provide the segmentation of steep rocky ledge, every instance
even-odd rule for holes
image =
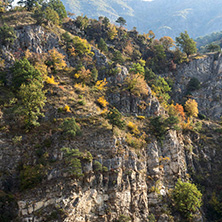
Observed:
[[[108,171],[104,172],[93,170],[93,163],[82,164],[82,171],[85,176],[80,180],[74,180],[68,177],[66,171],[59,163],[62,159],[62,152],[54,150],[57,157],[58,164],[48,175],[42,186],[38,187],[23,194],[18,202],[20,217],[25,221],[44,221],[47,217],[48,212],[52,212],[58,207],[66,210],[67,218],[63,221],[112,221],[120,215],[129,215],[135,221],[147,221],[149,213],[159,214],[161,219],[164,216],[167,222],[167,216],[162,215],[163,206],[162,199],[166,197],[169,189],[173,188],[175,183],[179,177],[186,178],[187,168],[182,137],[177,135],[175,131],[170,131],[161,145],[155,140],[139,151],[130,150],[123,138],[114,138],[108,143],[108,138],[95,138],[87,143],[91,150],[97,150],[106,149],[106,153],[112,151],[113,158],[108,158],[98,154],[95,160],[99,161],[103,166],[107,167]],[[69,147],[79,147],[77,142],[75,146],[69,145]]]

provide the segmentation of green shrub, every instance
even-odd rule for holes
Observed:
[[[82,167],[80,158],[81,160],[83,153],[78,150],[80,149],[76,149],[64,147],[60,150],[64,152],[65,160],[66,165],[67,163],[68,168],[68,172],[69,172],[71,176],[78,177],[83,176],[82,171]]]
[[[93,168],[94,166],[94,171],[102,171],[103,168],[101,163],[99,161],[95,160],[94,163]]]
[[[201,131],[202,127],[202,122],[201,121],[197,121],[194,126],[194,131],[198,132]]]
[[[172,197],[173,205],[177,211],[179,211],[182,217],[183,217],[188,220],[186,221],[191,221],[193,217],[194,214],[197,213],[202,204],[202,195],[201,193],[194,184],[192,184],[189,182],[182,182],[180,178],[177,182],[175,187],[172,193]]]
[[[86,103],[87,102],[83,99],[81,100],[80,101],[79,99],[78,104],[84,106]]]
[[[122,215],[120,215],[117,221],[118,222],[130,222],[131,220],[132,219],[128,216]]]
[[[199,113],[198,116],[199,119],[202,120],[207,119],[206,115]]]
[[[35,12],[34,16],[37,21],[37,24],[48,23],[54,24],[55,25],[59,25],[60,21],[59,15],[58,14],[53,8],[47,7],[44,10],[40,9],[35,11]]]
[[[146,74],[145,73],[145,70],[143,66],[139,63],[133,63],[132,69],[131,67],[129,71],[131,73],[137,74],[138,73],[142,75]]]
[[[98,70],[94,67],[91,72],[91,76],[93,81],[96,82],[98,78]]]
[[[6,24],[4,24],[4,25],[0,27],[0,44],[3,45],[8,46],[6,45],[13,44],[14,40],[16,39],[16,35],[13,27],[10,27]]]
[[[76,36],[73,38],[73,47],[75,48],[75,52],[81,57],[89,55],[92,55],[91,49],[91,45],[87,42],[87,40],[79,38],[81,37]]]
[[[157,137],[157,139],[161,140],[164,139],[164,136],[166,132],[170,129],[179,130],[178,124],[179,122],[179,120],[177,116],[170,116],[167,118],[162,117],[164,116],[157,116],[159,117],[155,117],[150,120],[150,127],[151,133]]]
[[[148,221],[151,222],[156,222],[155,216],[152,214],[151,213],[148,217]]]
[[[23,165],[21,170],[20,171],[20,189],[23,190],[34,187],[41,182],[45,174],[43,165],[39,164],[34,166]]]
[[[206,214],[208,221],[221,221],[222,215],[222,203],[221,196],[220,194],[219,196],[217,191],[217,195],[215,191],[212,194],[211,198],[207,205],[207,216]]]
[[[77,27],[78,27],[82,30],[86,29],[87,28],[89,24],[89,20],[87,16],[82,17],[84,16],[78,16],[76,19],[76,23]]]
[[[17,89],[24,83],[25,84],[27,84],[31,82],[35,79],[41,82],[43,81],[42,76],[42,74],[31,65],[29,61],[25,58],[24,58],[15,62],[11,69],[12,75],[13,73],[12,83],[14,88]]]
[[[121,52],[117,50],[117,52],[116,50],[113,54],[113,56],[112,60],[117,63],[122,64],[124,62],[124,58],[122,57],[122,53]]]
[[[100,38],[100,40],[98,44],[98,48],[103,52],[108,52],[108,48],[106,43],[103,38]]]
[[[111,125],[112,125],[112,131],[114,127],[115,126],[116,126],[121,129],[125,127],[125,121],[122,120],[122,114],[115,108],[111,108],[108,113],[106,117]]]
[[[192,78],[191,78],[187,86],[187,94],[188,94],[193,91],[200,89],[200,83],[198,79],[194,77]]]
[[[71,139],[72,139],[76,136],[81,135],[81,131],[79,125],[77,125],[77,124],[74,117],[70,118],[66,118],[62,124],[61,125],[61,129],[62,129],[65,136]]]

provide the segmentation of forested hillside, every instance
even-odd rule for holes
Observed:
[[[97,0],[99,1],[91,0],[62,0],[67,10],[76,14],[77,15],[86,15],[91,18],[97,18],[100,16],[107,16],[113,22],[120,16],[124,17],[127,21],[127,28],[130,29],[137,26],[137,30],[142,33],[146,33],[150,30],[153,30],[157,37],[159,38],[165,35],[174,38],[182,31],[187,30],[192,38],[205,35],[215,31],[220,31],[222,24],[222,13],[220,9],[222,8],[222,2],[219,0],[186,0],[182,1],[178,0],[155,0],[151,1],[139,0]]]
[[[69,17],[61,0],[39,1],[24,0],[21,5],[12,9],[8,4],[0,2],[0,221],[25,222],[152,222],[219,222],[222,218],[222,151],[221,147],[222,139],[222,55],[218,51],[205,54],[197,53],[196,44],[187,31],[179,33],[174,41],[169,35],[157,39],[153,30],[141,35],[135,28],[130,31],[125,28],[125,18],[118,17],[118,25],[114,25],[107,17],[100,16],[97,20],[83,16]]]

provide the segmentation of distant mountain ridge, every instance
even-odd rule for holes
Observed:
[[[124,17],[127,22],[127,28],[130,29],[137,26],[137,30],[142,33],[146,33],[150,30],[153,30],[157,37],[159,38],[165,35],[175,38],[181,32],[187,30],[190,36],[194,38],[208,34],[216,31],[220,31],[222,26],[222,0],[185,0],[183,1],[179,0],[62,0],[67,10],[76,14],[77,15],[86,15],[91,18],[97,18],[100,16],[107,16],[113,23],[120,16]]]

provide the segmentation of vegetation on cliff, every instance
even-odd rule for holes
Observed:
[[[106,184],[108,175],[113,179],[106,185],[111,189],[121,183],[118,177],[120,170],[103,164],[103,158],[121,158],[127,148],[129,154],[126,158],[137,154],[140,159],[151,144],[157,144],[163,149],[167,136],[174,132],[185,139],[180,143],[189,144],[188,136],[202,137],[202,124],[207,117],[198,118],[198,103],[189,96],[200,87],[200,83],[192,78],[186,88],[185,98],[181,101],[182,105],[171,100],[174,78],[164,75],[164,73],[174,72],[180,64],[184,65],[202,55],[196,55],[196,45],[186,32],[180,34],[176,41],[181,50],[175,46],[175,42],[169,37],[163,37],[159,40],[155,38],[155,34],[151,30],[146,34],[141,35],[136,30],[128,31],[123,27],[126,22],[121,16],[117,21],[121,27],[114,26],[107,17],[101,17],[97,20],[83,16],[79,16],[74,20],[67,17],[63,4],[58,0],[54,0],[47,2],[22,1],[22,5],[9,10],[4,6],[1,12],[0,35],[1,39],[0,58],[0,136],[8,140],[11,146],[22,151],[19,155],[19,161],[14,163],[15,167],[0,174],[4,181],[0,188],[5,190],[1,198],[3,206],[5,200],[10,199],[7,193],[17,193],[24,195],[43,185],[47,186],[53,178],[67,178],[75,184],[79,183],[88,184],[92,175],[94,183]],[[163,195],[164,201],[170,198],[172,206],[163,207],[169,218],[175,217],[175,221],[184,217],[190,220],[194,213],[198,213],[201,201],[201,195],[188,175],[183,175],[184,182],[179,180],[173,191],[172,196],[168,196],[169,192]],[[146,186],[154,185],[149,188],[149,194],[160,195],[162,187],[159,179],[146,171]],[[163,172],[165,164],[171,161],[167,155],[156,160],[161,163],[155,171]],[[207,202],[218,214],[219,210],[216,206],[220,206],[220,198],[212,196],[211,200]],[[132,217],[115,212],[114,216],[117,221],[130,221]],[[104,151],[105,144],[94,140],[98,137],[104,137],[109,147]],[[153,213],[148,216],[154,220],[160,217],[159,212],[152,208]],[[103,210],[104,214],[109,218],[112,201]],[[133,174],[130,169],[124,169],[123,174],[127,179]],[[42,212],[35,206],[37,217],[41,217],[47,212]],[[9,176],[16,175],[13,183],[9,183]],[[78,203],[79,197],[71,204],[74,208]],[[56,215],[61,209],[56,204]],[[166,166],[174,169],[174,164]],[[173,184],[179,174],[175,174]],[[5,221],[10,216],[5,213]],[[20,209],[22,216],[27,214]],[[117,141],[113,147],[112,140]],[[32,215],[32,207],[28,213]],[[175,210],[169,210],[173,205]],[[221,128],[217,128],[219,135]],[[119,163],[117,159],[114,165]],[[61,214],[66,215],[67,211]]]

